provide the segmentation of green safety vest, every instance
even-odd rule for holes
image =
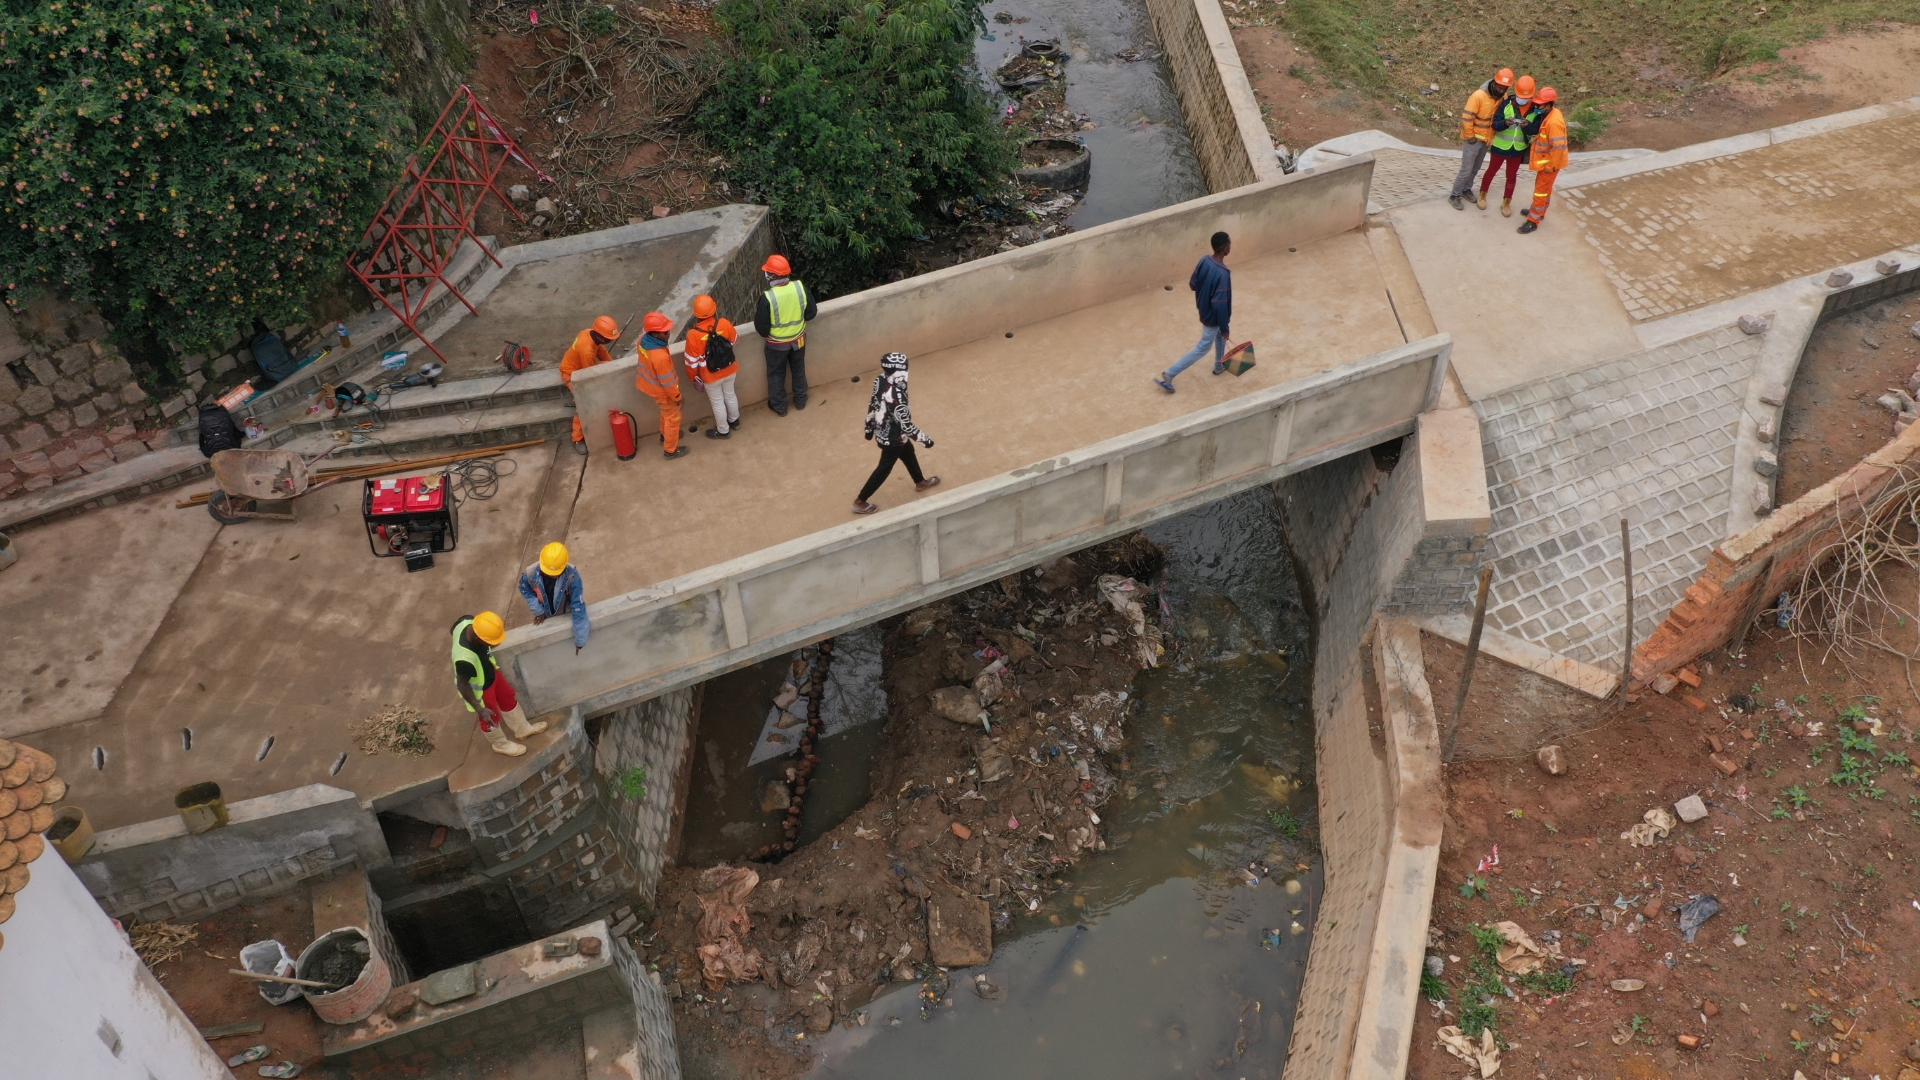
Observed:
[[[464,645],[462,641],[463,632],[473,623],[473,617],[466,617],[456,622],[452,630],[452,644],[451,655],[455,668],[456,686],[459,678],[457,664],[463,661],[469,664],[472,670],[476,673],[470,684],[476,698],[482,694],[488,682],[486,676],[487,664],[480,654]],[[473,705],[467,704],[469,711],[475,711]]]
[[[1510,100],[1501,105],[1500,117],[1510,125],[1495,132],[1491,145],[1493,149],[1507,152],[1509,155],[1521,153],[1527,149],[1529,142],[1522,129],[1513,125],[1521,118],[1514,101]]]
[[[804,313],[808,301],[804,286],[800,281],[790,281],[786,284],[774,287],[766,291],[770,310],[768,341],[779,343],[792,342],[803,335],[805,327]]]

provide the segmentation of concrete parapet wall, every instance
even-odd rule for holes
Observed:
[[[591,605],[597,648],[577,657],[563,626],[516,627],[496,653],[512,667],[531,714],[576,705],[593,714],[676,689],[851,626],[862,625],[1211,501],[1412,431],[1415,416],[1433,406],[1445,375],[1451,340],[1441,334],[1290,383],[1266,389],[1076,451]]]
[[[1147,0],[1147,9],[1161,43],[1171,77],[1203,175],[1210,191],[1219,192],[1283,175],[1275,151],[1218,0]]]
[[[1372,161],[1368,158],[1269,180],[823,302],[806,335],[809,383],[819,386],[876,371],[881,355],[892,350],[919,356],[1187,278],[1194,248],[1217,229],[1232,233],[1236,258],[1253,259],[1362,226]],[[658,430],[658,409],[635,385],[637,362],[629,356],[576,373],[573,385],[581,416],[600,421],[584,423],[590,448],[601,453],[612,447],[607,410],[633,412],[641,432]],[[744,405],[766,400],[762,344],[750,327],[755,286],[737,308],[721,307],[721,313],[744,326],[736,349],[742,360],[735,390]],[[704,395],[687,383],[682,369],[683,408],[690,419],[711,414]],[[953,317],[966,312],[991,313],[993,320]],[[685,308],[668,312],[680,325],[688,318]],[[804,280],[806,266],[795,267]]]
[[[100,833],[90,854],[74,868],[106,912],[121,919],[145,922],[172,917],[196,920],[245,900],[280,893],[296,883],[354,862],[369,870],[392,861],[378,822],[352,792],[317,784],[231,804],[227,827],[190,835],[178,815]]]

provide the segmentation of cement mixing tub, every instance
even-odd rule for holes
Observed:
[[[352,981],[336,990],[328,991],[306,988],[303,993],[316,1015],[326,1022],[337,1025],[353,1025],[371,1015],[385,1002],[393,987],[391,969],[367,933],[357,927],[343,927],[324,934],[303,950],[297,961],[295,977],[338,984],[342,967],[350,969],[353,961],[365,960]]]

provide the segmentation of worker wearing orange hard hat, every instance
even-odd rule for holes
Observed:
[[[1569,162],[1568,133],[1564,114],[1557,104],[1557,92],[1552,86],[1540,89],[1535,103],[1546,110],[1531,141],[1529,166],[1536,176],[1532,203],[1526,214],[1526,220],[1516,231],[1528,235],[1537,229],[1546,214],[1555,180]]]
[[[740,410],[734,384],[739,368],[733,347],[738,335],[734,324],[718,316],[716,303],[712,295],[700,294],[693,302],[694,320],[685,334],[684,362],[690,377],[707,395],[714,416],[714,426],[705,433],[709,439],[726,439],[740,423]]]
[[[768,374],[768,405],[776,415],[787,416],[789,402],[787,380],[789,372],[792,379],[791,401],[793,408],[805,409],[808,399],[808,385],[805,372],[805,331],[807,322],[817,315],[817,307],[802,282],[793,279],[790,263],[784,255],[772,254],[762,266],[768,286],[757,302],[754,324],[763,341]]]
[[[677,375],[669,349],[672,321],[663,313],[654,310],[645,316],[639,347],[636,386],[654,400],[659,409],[664,454],[669,460],[684,456],[690,451],[679,444],[682,396]]]
[[[1457,210],[1464,210],[1463,200],[1470,195],[1473,182],[1486,155],[1493,136],[1492,122],[1496,111],[1512,88],[1515,77],[1510,68],[1501,68],[1492,78],[1475,89],[1470,95],[1461,113],[1460,139],[1463,145],[1461,165],[1449,195],[1449,203]]]
[[[594,319],[592,326],[580,332],[562,358],[560,369],[560,376],[563,386],[571,393],[572,376],[580,369],[611,361],[612,357],[606,346],[618,340],[622,335],[622,329],[616,320],[606,314]],[[573,448],[583,455],[586,451],[583,426],[577,415],[572,426]]]
[[[1489,147],[1491,159],[1481,183],[1477,204],[1481,210],[1486,208],[1486,196],[1496,173],[1505,168],[1505,186],[1501,210],[1503,216],[1511,216],[1511,203],[1520,164],[1529,156],[1531,141],[1546,111],[1535,107],[1536,82],[1531,75],[1522,75],[1516,81],[1511,95],[1496,110],[1492,123],[1493,134]]]
[[[503,642],[506,631],[503,619],[496,612],[484,611],[476,615],[462,617],[453,624],[451,654],[457,691],[469,710],[477,714],[479,726],[494,752],[507,756],[521,756],[527,747],[507,736],[524,739],[546,730],[547,723],[528,724],[515,691],[489,652]]]

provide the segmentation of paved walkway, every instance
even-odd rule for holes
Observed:
[[[1627,311],[1637,320],[1653,319],[1866,258],[1920,239],[1920,185],[1915,182],[1916,164],[1920,164],[1920,112],[1714,158],[1568,189],[1557,196],[1578,220]]]

